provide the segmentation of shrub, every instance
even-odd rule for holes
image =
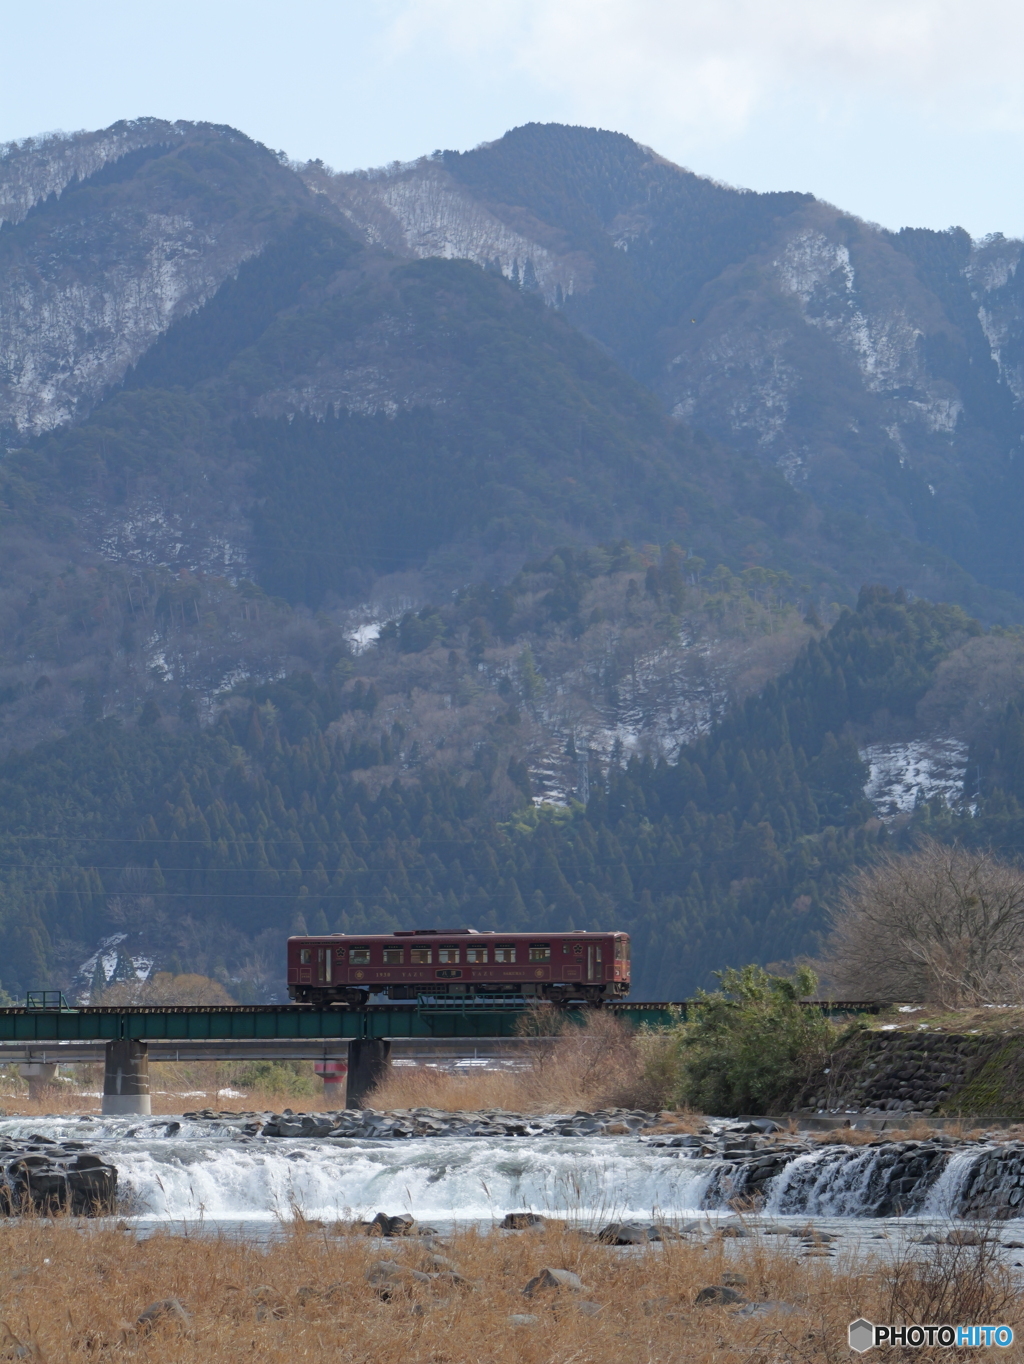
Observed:
[[[948,1007],[1020,1002],[1024,954],[1024,871],[987,853],[974,853],[928,840],[912,855],[886,857],[851,880],[834,915],[829,968],[839,997],[933,1003]]]
[[[811,970],[800,967],[791,978],[770,974],[759,966],[749,965],[739,970],[729,969],[716,974],[723,988],[715,992],[700,991],[686,1021],[673,1030],[680,1077],[676,1100],[702,1112],[723,1115],[776,1111],[788,1107],[813,1072],[819,1069],[843,1033],[818,1007],[802,1001],[816,989],[817,979]]]

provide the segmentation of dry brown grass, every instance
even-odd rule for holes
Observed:
[[[958,1141],[978,1140],[984,1137],[996,1140],[1017,1141],[1024,1139],[1024,1126],[1017,1125],[995,1130],[961,1121],[933,1125],[924,1120],[919,1120],[903,1127],[878,1131],[840,1128],[819,1132],[802,1132],[803,1136],[821,1145],[865,1145],[875,1141],[895,1142],[915,1140],[924,1141],[940,1136],[946,1136]],[[796,1125],[791,1123],[791,1130],[796,1130]]]
[[[318,1079],[298,1076],[296,1085],[289,1089],[286,1077],[271,1088],[256,1086],[241,1086],[219,1073],[220,1068],[214,1063],[180,1066],[170,1063],[156,1063],[150,1065],[151,1105],[153,1114],[175,1114],[206,1107],[229,1111],[280,1111],[287,1106],[297,1111],[316,1111],[325,1108],[324,1087]],[[84,1115],[101,1112],[102,1068],[78,1067],[83,1073],[43,1091],[39,1098],[31,1097],[25,1084],[11,1075],[0,1085],[0,1116]]]
[[[212,1088],[208,1091],[179,1093],[169,1092],[154,1093],[151,1097],[151,1110],[154,1115],[175,1114],[205,1108],[228,1112],[280,1113],[286,1107],[296,1112],[311,1112],[324,1111],[325,1099],[304,1093],[292,1094],[278,1090],[268,1091],[256,1089],[233,1095],[225,1095]],[[42,1098],[34,1099],[25,1094],[0,1095],[0,1116],[14,1117],[25,1116],[39,1117],[99,1114],[101,1110],[101,1098],[94,1094],[83,1094],[69,1088],[49,1089]]]
[[[968,1007],[957,1009],[944,1008],[933,1004],[912,1005],[913,1012],[901,1012],[898,1005],[883,1010],[878,1014],[861,1020],[871,1030],[876,1031],[884,1028],[888,1031],[909,1032],[925,1032],[963,1034],[969,1033],[986,1034],[1008,1032],[1019,1033],[1024,1031],[1024,1006]]]
[[[912,1140],[923,1141],[941,1134],[941,1129],[920,1121],[899,1129],[887,1129],[883,1132],[868,1129],[840,1128],[819,1132],[807,1132],[802,1134],[810,1140],[822,1145],[845,1145],[856,1146],[869,1144],[874,1141],[883,1140],[887,1142],[894,1142]]]
[[[530,1048],[527,1068],[513,1072],[475,1071],[457,1074],[426,1069],[391,1070],[384,1083],[369,1096],[368,1102],[380,1109],[431,1107],[450,1110],[505,1109],[520,1113],[538,1114],[615,1107],[661,1110],[668,1095],[658,1071],[657,1056],[650,1056],[653,1039],[638,1036],[611,1016],[594,1010],[583,1026],[568,1025],[553,1037],[544,1036],[560,1027],[558,1011],[543,1005],[524,1020],[525,1031],[533,1031],[538,1039]]]
[[[837,1364],[848,1359],[846,1325],[860,1315],[884,1322],[897,1304],[904,1320],[929,1321],[937,1290],[944,1303],[970,1302],[980,1310],[999,1300],[1000,1319],[1019,1325],[1021,1305],[999,1297],[998,1267],[991,1268],[980,1291],[971,1255],[961,1255],[950,1273],[901,1272],[895,1286],[891,1268],[801,1257],[799,1242],[755,1237],[740,1243],[692,1239],[625,1255],[561,1228],[515,1234],[462,1232],[430,1247],[419,1241],[339,1236],[336,1228],[300,1223],[272,1246],[166,1234],[140,1241],[130,1232],[29,1220],[0,1227],[5,1269],[0,1324],[0,1356],[45,1361],[147,1360],[162,1364],[235,1364],[239,1361],[348,1361],[352,1364],[618,1364],[784,1364]],[[384,1302],[365,1277],[374,1260],[390,1260],[420,1271],[434,1269],[427,1256],[441,1253],[471,1280],[467,1286],[436,1280],[398,1289]],[[744,1318],[732,1307],[694,1305],[699,1289],[722,1281],[728,1273],[745,1275],[742,1293],[751,1301],[790,1303],[792,1311]],[[522,1297],[523,1285],[545,1265],[578,1273],[585,1292]],[[178,1298],[189,1317],[163,1316],[149,1330],[137,1324],[144,1309],[156,1300]],[[579,1310],[580,1298],[601,1306],[593,1317]],[[536,1322],[515,1326],[514,1314],[530,1314]],[[1001,1352],[1003,1359],[1021,1359],[1017,1349]]]

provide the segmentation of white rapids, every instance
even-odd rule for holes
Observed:
[[[530,1211],[595,1228],[613,1221],[684,1221],[732,1216],[733,1165],[720,1159],[694,1158],[683,1148],[664,1148],[633,1136],[564,1136],[379,1139],[357,1138],[277,1138],[246,1135],[239,1125],[169,1116],[146,1118],[0,1118],[0,1137],[23,1143],[34,1137],[83,1143],[116,1165],[123,1214],[134,1217],[140,1226],[195,1225],[233,1229],[243,1235],[269,1236],[296,1218],[334,1223],[371,1218],[377,1211],[414,1216],[421,1224],[497,1223],[510,1211]],[[888,1159],[883,1148],[827,1146],[797,1157],[764,1186],[765,1202],[760,1214],[743,1213],[744,1220],[763,1224],[838,1223],[860,1238],[900,1222],[904,1227],[952,1219],[978,1167],[994,1148],[977,1146],[953,1152],[911,1215],[879,1218],[878,1177]]]
[[[585,1221],[698,1215],[717,1162],[672,1158],[629,1137],[564,1137],[377,1140],[259,1138],[247,1140],[214,1124],[170,1118],[134,1119],[0,1119],[0,1135],[22,1140],[34,1134],[86,1142],[115,1163],[126,1208],[147,1221],[269,1222],[302,1217],[334,1222],[376,1213],[412,1213],[420,1222],[490,1221],[516,1209]],[[167,1124],[180,1121],[180,1130],[167,1136]]]

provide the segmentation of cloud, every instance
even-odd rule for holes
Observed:
[[[388,42],[406,54],[420,43],[439,43],[467,62],[510,68],[538,87],[561,92],[574,114],[583,120],[649,128],[710,141],[742,135],[769,104],[810,100],[833,116],[845,106],[873,101],[914,110],[920,116],[1008,132],[1024,130],[1024,105],[1019,76],[1024,38],[1024,9],[1006,0],[797,0],[509,0],[489,5],[478,0],[393,0]]]

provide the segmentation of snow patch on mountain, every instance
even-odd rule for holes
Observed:
[[[798,376],[786,357],[786,349],[791,339],[791,332],[780,328],[757,332],[738,326],[724,331],[706,344],[697,364],[693,355],[681,351],[668,364],[669,373],[680,371],[688,385],[684,395],[673,405],[672,416],[689,421],[703,402],[714,402],[726,388],[725,411],[732,430],[752,430],[762,451],[770,450],[785,432],[791,398]]]
[[[85,180],[113,161],[132,151],[161,142],[170,144],[180,140],[188,125],[168,123],[158,119],[140,119],[119,122],[106,129],[94,132],[52,133],[0,145],[0,223],[16,224],[23,220],[35,205],[53,194],[59,196],[71,182]]]
[[[419,259],[434,257],[470,260],[483,267],[499,270],[508,279],[518,276],[529,287],[535,287],[548,304],[590,287],[590,263],[581,253],[560,253],[507,222],[461,189],[442,166],[425,161],[412,167],[400,166],[391,171],[334,176],[316,162],[300,171],[309,187],[331,199],[367,241]]]
[[[856,361],[868,389],[879,393],[910,385],[927,390],[912,403],[932,430],[950,430],[955,426],[962,404],[943,395],[929,392],[916,349],[922,330],[901,307],[866,311],[858,296],[856,273],[848,246],[808,227],[787,240],[780,256],[773,264],[781,286],[799,299],[807,323],[830,334]]]
[[[1018,403],[1024,402],[1024,359],[1020,352],[1020,337],[1024,319],[1020,284],[1016,279],[1024,243],[996,236],[974,243],[966,271],[978,309],[978,318],[1001,378],[1005,382]]]
[[[129,211],[109,217],[102,230],[118,243],[106,258],[81,271],[69,270],[67,261],[50,253],[48,242],[4,273],[0,286],[0,388],[0,426],[12,426],[23,434],[39,435],[79,417],[142,356],[153,340],[181,315],[206,301],[229,274],[257,250],[255,243],[227,243],[216,225],[201,227],[191,217]]]
[[[154,967],[154,958],[142,952],[131,953],[123,946],[128,940],[127,933],[117,933],[101,939],[95,952],[79,965],[72,978],[72,990],[76,1003],[84,1005],[89,1003],[94,989],[100,989],[118,979],[136,979],[143,982],[148,979]]]
[[[917,804],[939,796],[953,807],[962,802],[968,751],[967,744],[958,738],[932,737],[901,742],[871,744],[862,750],[860,756],[870,769],[864,792],[882,818],[892,818],[899,814],[912,812]]]

